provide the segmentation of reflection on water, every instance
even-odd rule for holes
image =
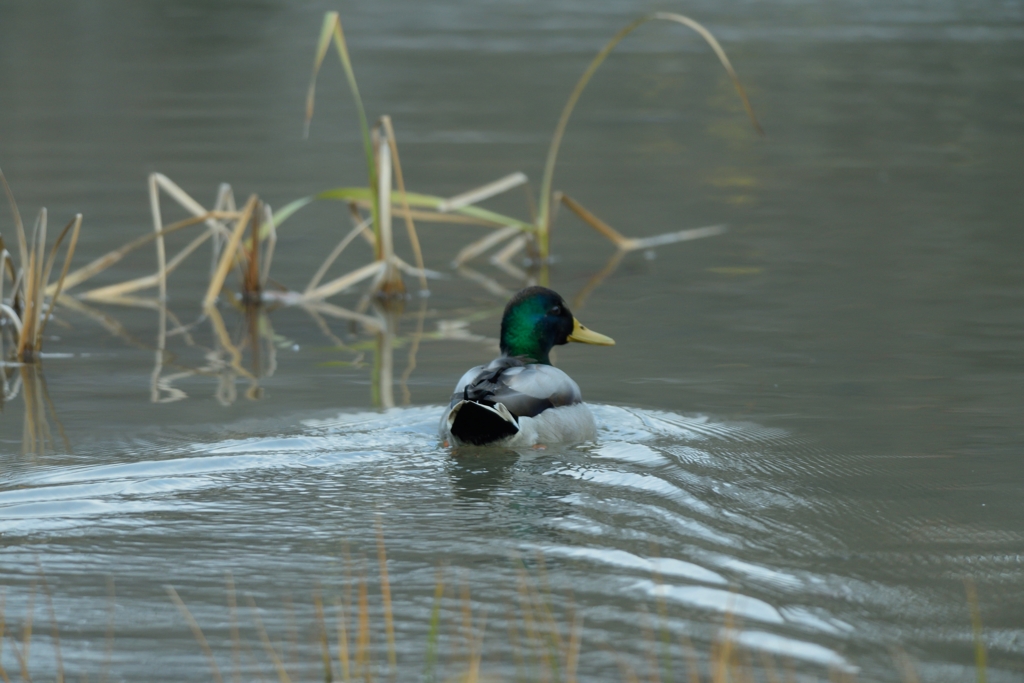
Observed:
[[[57,451],[70,452],[71,446],[58,417],[41,367],[37,365],[4,364],[0,363],[0,376],[2,376],[2,400],[0,400],[0,410],[21,395],[24,417],[22,433],[22,454],[34,457]]]

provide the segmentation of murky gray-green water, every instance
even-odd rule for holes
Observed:
[[[151,401],[158,316],[151,310],[97,306],[108,320],[66,311],[48,329],[43,379],[10,366],[0,426],[0,570],[8,635],[0,662],[12,677],[29,605],[36,616],[29,663],[39,679],[56,670],[47,600],[33,586],[45,572],[68,676],[125,680],[209,679],[207,659],[163,588],[173,584],[204,631],[226,677],[235,669],[225,574],[238,586],[244,678],[276,677],[243,594],[248,591],[293,677],[322,678],[312,593],[344,594],[345,549],[370,584],[375,662],[385,662],[376,544],[378,519],[386,542],[402,680],[422,675],[438,566],[447,567],[438,674],[463,671],[460,591],[468,586],[477,629],[485,615],[483,671],[511,680],[525,647],[508,634],[521,600],[521,571],[547,599],[567,639],[573,613],[583,616],[581,679],[623,680],[620,661],[648,679],[652,629],[690,638],[703,659],[727,622],[756,663],[762,651],[810,678],[848,670],[867,682],[903,679],[892,652],[907,652],[923,681],[972,681],[974,650],[965,579],[976,584],[991,682],[1024,678],[1024,188],[1024,6],[1019,2],[698,2],[312,3],[0,3],[0,161],[26,216],[46,204],[53,224],[84,212],[79,265],[150,229],[145,176],[160,170],[205,203],[228,181],[240,199],[255,191],[275,206],[331,186],[364,184],[357,123],[336,62],[323,73],[311,138],[301,140],[305,90],[322,11],[340,9],[369,113],[393,116],[409,188],[447,196],[520,169],[536,182],[559,108],[590,57],[617,28],[646,9],[682,11],[708,24],[729,52],[769,136],[758,139],[709,50],[678,27],[649,25],[625,41],[597,75],[569,128],[555,184],[629,236],[727,222],[725,235],[629,256],[574,311],[589,326],[617,338],[616,348],[559,348],[556,362],[578,381],[602,424],[596,444],[454,456],[434,436],[439,407],[464,368],[491,358],[503,297],[449,270],[446,263],[477,228],[421,226],[428,265],[448,275],[397,317],[391,354],[351,324],[329,319],[331,338],[300,309],[272,311],[273,344],[261,343],[259,390],[230,372],[207,321],[168,341],[157,397]],[[348,225],[339,205],[306,208],[282,228],[272,274],[299,289]],[[551,285],[572,301],[613,255],[608,243],[563,211],[554,235]],[[208,259],[198,256],[171,279],[170,309],[186,323],[198,318]],[[394,361],[394,409],[375,409],[374,363],[387,355]],[[22,446],[27,404],[43,411],[52,439],[26,454]],[[155,264],[148,250],[96,278],[100,285],[146,274]],[[512,292],[520,283],[480,259],[472,267]],[[486,205],[526,217],[519,190]],[[244,321],[225,309],[229,333],[245,339]],[[341,260],[351,269],[367,257],[358,243]],[[358,291],[332,300],[354,308]],[[0,234],[14,236],[5,209]]]

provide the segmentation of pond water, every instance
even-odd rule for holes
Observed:
[[[446,265],[480,227],[420,225],[427,266],[445,274],[399,312],[367,311],[390,326],[386,339],[349,322],[282,307],[253,322],[222,307],[248,376],[232,366],[208,319],[159,345],[156,311],[117,305],[63,312],[48,329],[41,371],[8,366],[0,424],[0,567],[7,632],[0,663],[15,678],[21,656],[37,679],[57,671],[53,621],[67,677],[124,680],[211,679],[208,658],[164,587],[172,585],[203,632],[224,677],[277,677],[261,628],[292,679],[323,678],[314,594],[326,601],[332,656],[338,658],[335,599],[346,605],[350,647],[355,654],[360,581],[368,588],[373,676],[389,677],[378,539],[383,538],[400,679],[457,676],[479,653],[484,674],[506,679],[561,678],[577,638],[580,679],[683,678],[689,640],[705,677],[714,648],[735,642],[745,666],[785,669],[814,681],[849,673],[864,681],[935,681],[971,680],[976,660],[968,586],[975,588],[990,682],[1024,678],[1024,232],[1024,5],[1019,2],[691,2],[388,3],[264,2],[254,3],[9,3],[0,7],[0,162],[27,217],[46,204],[53,225],[79,211],[86,215],[75,263],[84,263],[151,229],[145,177],[161,171],[205,203],[228,181],[240,201],[254,191],[275,207],[325,188],[366,183],[356,116],[335,60],[324,67],[310,139],[302,139],[305,89],[323,11],[340,9],[368,113],[392,115],[409,188],[447,197],[518,170],[537,182],[558,111],[589,59],[620,26],[646,10],[682,11],[707,24],[723,40],[768,135],[759,139],[707,46],[677,26],[649,25],[625,40],[585,92],[566,137],[554,184],[629,237],[727,223],[725,234],[627,256],[602,280],[612,247],[564,210],[555,227],[550,281],[585,324],[616,339],[617,347],[559,347],[555,362],[578,381],[600,424],[597,442],[536,450],[451,453],[435,437],[441,406],[464,369],[494,357],[501,307],[523,281],[479,258],[462,274]],[[349,224],[343,205],[309,206],[280,229],[273,278],[300,289]],[[198,318],[210,261],[201,252],[170,279],[169,309],[186,324]],[[153,254],[145,249],[94,279],[107,285],[153,271]],[[484,205],[527,218],[526,196],[518,189]],[[434,593],[443,581],[435,668],[429,669]],[[352,245],[337,272],[365,263],[366,245]],[[359,289],[330,299],[346,309],[359,306]],[[22,632],[32,613],[34,635],[27,653]],[[0,234],[14,237],[5,209]],[[165,199],[168,220],[184,216]]]

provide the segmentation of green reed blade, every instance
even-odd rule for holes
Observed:
[[[368,187],[377,187],[377,175],[368,121],[360,94],[348,51],[340,17],[336,11],[325,13],[317,48],[310,87],[307,96],[306,127],[307,133],[313,114],[316,79],[332,38],[340,59],[349,87],[357,108],[367,164]],[[379,235],[378,206],[376,198],[371,197],[374,232]]]

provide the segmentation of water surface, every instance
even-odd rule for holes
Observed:
[[[964,580],[975,582],[992,681],[1017,681],[1024,672],[1021,475],[1024,290],[1021,263],[1024,11],[1019,3],[890,3],[848,1],[820,7],[801,3],[579,4],[356,3],[341,9],[369,113],[393,116],[410,188],[446,196],[520,169],[536,181],[560,105],[589,58],[617,28],[646,8],[688,12],[722,37],[769,136],[759,140],[707,49],[675,27],[648,26],[622,44],[584,95],[563,147],[555,184],[629,236],[726,222],[726,235],[627,257],[574,311],[589,326],[616,338],[616,348],[559,348],[556,363],[577,379],[602,424],[597,443],[535,451],[452,455],[433,435],[441,404],[464,368],[492,358],[503,297],[446,268],[472,227],[423,227],[427,264],[449,275],[393,319],[394,409],[383,410],[373,368],[384,345],[351,325],[331,320],[330,336],[295,308],[272,311],[273,343],[262,343],[258,388],[226,366],[207,321],[168,341],[156,399],[152,390],[158,316],[153,311],[101,306],[105,319],[69,312],[50,328],[43,368],[52,439],[24,452],[25,417],[48,411],[39,376],[9,367],[10,382],[23,382],[0,414],[0,541],[8,623],[21,628],[41,566],[53,599],[67,671],[77,675],[176,680],[208,677],[206,658],[163,588],[173,584],[205,632],[226,674],[233,658],[225,573],[234,576],[246,644],[242,668],[274,676],[243,593],[250,592],[294,674],[320,676],[312,593],[344,594],[346,568],[365,567],[378,626],[377,527],[386,539],[402,672],[421,675],[438,566],[447,565],[441,674],[457,672],[461,581],[469,588],[475,617],[486,615],[484,669],[512,679],[516,653],[506,632],[520,599],[522,572],[541,587],[567,633],[573,613],[583,615],[581,677],[622,680],[617,656],[646,676],[650,630],[688,636],[703,658],[730,619],[736,640],[820,679],[836,668],[867,680],[901,680],[892,648],[907,652],[925,681],[973,677],[973,643]],[[329,186],[363,183],[357,122],[335,63],[324,72],[311,138],[301,140],[305,87],[324,3],[4,5],[0,25],[0,160],[26,216],[47,205],[54,223],[83,211],[82,263],[149,229],[145,175],[160,170],[204,202],[227,180],[241,199],[255,191],[275,206]],[[348,224],[340,206],[307,208],[282,230],[273,277],[299,288]],[[609,245],[563,211],[555,228],[551,285],[573,302],[612,255]],[[205,255],[171,279],[171,311],[185,322],[195,321],[206,280]],[[37,596],[33,666],[53,670],[44,600]],[[146,252],[96,279],[102,284],[149,273],[153,254]],[[486,205],[526,217],[524,196],[517,191]],[[481,260],[472,266],[511,292],[521,284]],[[116,592],[113,647],[107,656],[111,578]],[[247,336],[244,319],[224,310],[235,340]],[[367,256],[356,244],[340,266],[355,267]],[[357,306],[356,292],[335,298],[340,306]]]

